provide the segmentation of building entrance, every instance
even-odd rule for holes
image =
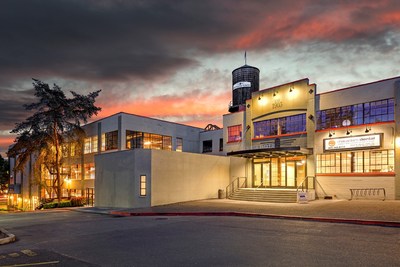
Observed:
[[[253,187],[258,188],[269,188],[273,187],[282,188],[295,188],[305,179],[306,175],[306,156],[297,156],[295,157],[282,157],[276,158],[254,159],[253,164]]]

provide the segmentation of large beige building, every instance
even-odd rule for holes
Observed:
[[[387,199],[399,199],[400,172],[399,141],[399,111],[395,109],[400,99],[400,76],[389,79],[318,94],[316,86],[305,79],[254,92],[251,98],[247,100],[242,110],[224,116],[224,130],[225,150],[228,156],[236,156],[248,159],[246,168],[248,171],[246,185],[242,187],[261,189],[296,189],[300,186],[308,187],[311,198],[333,197],[343,199],[351,199],[351,189],[366,189],[357,193],[383,196],[384,192]]]
[[[259,90],[259,72],[257,68],[246,65],[233,70],[232,93],[233,99],[227,114],[223,115],[223,129],[210,125],[203,129],[125,113],[119,113],[84,126],[87,136],[82,147],[68,148],[68,160],[65,166],[65,179],[69,182],[64,184],[64,196],[83,196],[94,200],[95,206],[135,208],[209,198],[226,197],[234,199],[262,201],[294,202],[305,192],[308,199],[323,198],[350,199],[353,189],[363,189],[360,194],[366,197],[382,197],[385,193],[387,199],[400,199],[400,111],[398,107],[400,100],[400,76],[388,79],[318,94],[317,85],[303,79],[264,89]],[[14,173],[12,181],[16,202],[18,197],[26,199],[52,197],[49,193],[33,183],[30,177],[31,168],[29,164],[25,173]],[[51,182],[51,177],[43,173],[43,179]]]

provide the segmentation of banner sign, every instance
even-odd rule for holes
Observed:
[[[324,147],[324,151],[332,151],[345,150],[356,149],[373,148],[377,148],[381,147],[382,143],[382,134],[370,134],[372,135],[354,136],[350,137],[336,138],[324,139],[323,142]]]
[[[243,82],[239,82],[233,85],[233,89],[236,89],[246,87],[251,87],[251,82],[247,82],[245,81]]]

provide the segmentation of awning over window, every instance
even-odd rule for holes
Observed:
[[[310,149],[302,148],[298,146],[296,147],[289,147],[269,148],[253,149],[237,151],[229,152],[228,151],[227,156],[232,156],[250,158],[265,158],[272,157],[287,156],[291,156],[308,155],[312,154],[312,149]]]

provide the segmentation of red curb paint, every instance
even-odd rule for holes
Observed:
[[[393,227],[400,228],[400,222],[382,221],[367,220],[351,219],[331,218],[315,217],[307,217],[284,215],[263,214],[251,213],[229,212],[123,212],[114,211],[110,212],[111,215],[126,216],[124,217],[134,216],[226,216],[249,217],[257,218],[278,219],[297,220],[310,221],[332,223],[341,223],[363,225],[377,226],[388,227]]]

